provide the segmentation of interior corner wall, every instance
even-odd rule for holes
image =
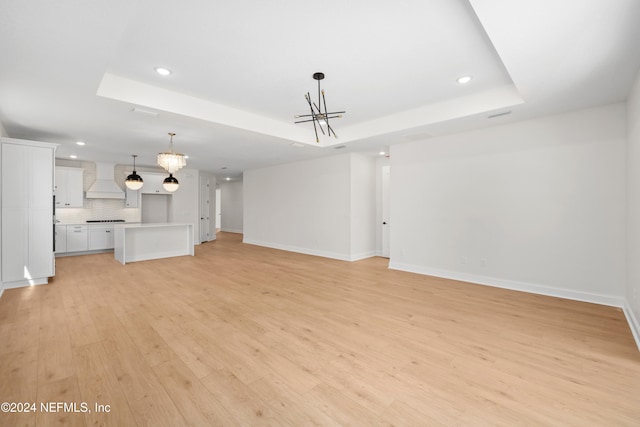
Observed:
[[[640,214],[640,71],[628,99],[627,106],[627,229],[627,275],[625,311],[637,344],[640,350],[640,261]]]
[[[237,233],[243,233],[243,205],[244,201],[243,190],[243,181],[234,181],[232,182],[221,182],[219,186],[221,191],[221,231]]]
[[[617,306],[623,306],[625,275],[625,180],[626,108],[622,103],[392,146],[391,151],[391,229],[390,268],[483,284]]]
[[[297,162],[244,172],[244,242],[302,253],[352,261],[375,252],[375,231],[371,224],[375,224],[375,188],[374,161],[362,158],[356,154],[344,154]],[[352,192],[355,196],[352,202]]]
[[[9,136],[2,122],[0,122],[0,137],[9,137]]]

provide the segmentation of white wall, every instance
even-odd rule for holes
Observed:
[[[620,306],[623,300],[625,277],[625,105],[618,104],[553,116],[453,135],[391,146],[391,268],[411,271],[473,282]]]
[[[351,261],[365,254],[375,253],[375,230],[371,229],[371,235],[364,237],[363,232],[368,223],[375,222],[375,208],[368,214],[374,219],[364,218],[369,199],[375,199],[375,186],[374,166],[369,167],[353,153],[333,156],[244,172],[244,242],[304,253]],[[365,223],[362,229],[353,230],[356,220],[352,220],[352,214]],[[366,180],[360,175],[372,173]],[[352,239],[366,238],[362,243]],[[351,200],[353,192],[355,196],[353,208]],[[367,182],[363,189],[358,183]],[[366,196],[356,195],[362,190]]]
[[[220,187],[221,209],[221,231],[239,233],[243,233],[243,205],[244,201],[243,190],[243,181],[234,181],[232,182],[221,182],[219,186]]]
[[[360,259],[375,256],[376,240],[376,182],[375,178],[376,168],[375,158],[358,155],[351,155],[351,162],[351,250],[350,248],[351,259]]]
[[[171,195],[169,218],[169,222],[180,223],[188,223],[193,224],[194,238],[194,242],[199,242],[200,215],[199,208],[199,170],[185,168],[176,172],[175,176],[179,183],[179,189]]]
[[[627,111],[627,210],[627,279],[625,312],[635,336],[636,342],[640,349],[640,72],[636,79],[635,84],[628,98]]]
[[[8,133],[7,133],[5,128],[4,127],[4,126],[1,121],[0,124],[0,137],[9,137]]]

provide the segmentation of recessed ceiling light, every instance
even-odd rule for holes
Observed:
[[[229,181],[232,179],[230,177],[226,177],[226,180]]]
[[[472,77],[470,76],[462,76],[457,79],[457,82],[461,84],[465,84],[471,81],[472,79]]]
[[[85,142],[81,141],[77,141],[76,143],[78,146],[82,146],[86,145]]]
[[[161,67],[156,67],[155,70],[157,73],[163,76],[168,76],[172,73],[169,69]]]
[[[184,155],[185,160],[186,159],[189,159],[189,156],[188,155]]]
[[[72,159],[77,159],[77,155],[70,155],[69,157]]]
[[[379,155],[384,155],[387,153],[385,151],[381,151],[380,150]]]

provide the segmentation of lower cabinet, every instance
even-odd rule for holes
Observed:
[[[59,254],[64,253],[81,252],[114,249],[114,227],[111,225],[91,225],[56,225],[55,230],[55,241],[56,247],[55,253]]]
[[[99,227],[93,228],[93,227],[89,229],[89,238],[88,240],[89,250],[114,249],[114,231],[113,227]]]
[[[55,225],[55,253],[62,253],[67,252],[67,225]]]
[[[68,225],[67,228],[67,252],[72,252],[85,251],[89,250],[88,241],[88,233],[87,226],[83,225]]]

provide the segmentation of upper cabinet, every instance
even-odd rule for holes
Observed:
[[[132,190],[128,188],[126,188],[125,195],[126,195],[125,200],[125,207],[130,208],[138,208],[139,206],[139,191],[141,190]]]
[[[139,190],[141,194],[165,194],[170,195],[174,193],[166,191],[163,186],[163,180],[169,175],[150,173],[141,174],[144,182],[143,187]]]
[[[56,166],[55,171],[55,184],[56,208],[62,208],[83,207],[83,169],[79,168],[65,167]]]

